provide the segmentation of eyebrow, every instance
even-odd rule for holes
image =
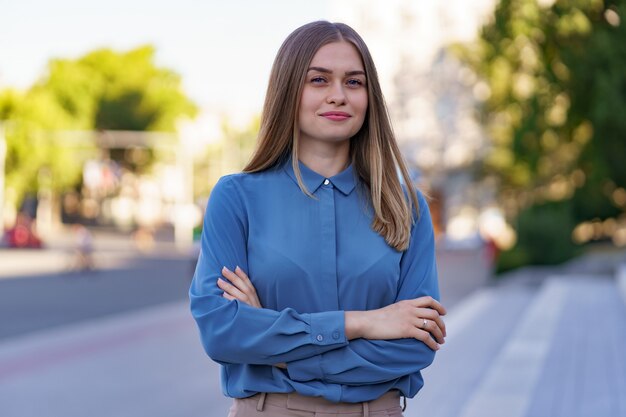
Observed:
[[[307,72],[310,71],[316,71],[324,73],[332,74],[334,72],[331,70],[326,68],[320,67],[310,67]],[[364,71],[360,70],[356,70],[354,71],[349,71],[345,72],[345,75],[349,76],[358,75],[366,75]]]

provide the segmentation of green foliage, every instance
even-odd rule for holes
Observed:
[[[525,252],[523,240],[533,237],[552,247],[570,248],[572,228],[581,221],[616,216],[626,210],[610,197],[617,187],[626,187],[626,117],[626,14],[626,6],[623,1],[579,0],[558,0],[550,6],[543,7],[535,0],[500,0],[491,22],[482,28],[478,42],[471,45],[455,45],[453,51],[475,71],[482,80],[480,117],[492,142],[492,150],[485,162],[485,174],[499,179],[501,200],[509,218],[516,224],[520,242],[517,251]],[[515,255],[515,259],[534,263],[557,262],[562,256],[553,255],[546,249],[535,254]],[[527,229],[548,226],[551,215],[553,224],[568,228],[569,232],[536,236]],[[546,208],[548,202],[559,202],[568,208],[568,217],[563,217],[564,212]],[[536,221],[521,220],[528,212],[542,217]]]
[[[502,252],[498,254],[495,271],[496,274],[501,274],[509,271],[514,269],[522,267],[531,263],[527,254],[526,251],[518,246],[516,246],[508,250]]]
[[[52,174],[53,180],[50,186],[54,189],[64,189],[76,183],[80,179],[81,166],[75,163],[75,150],[60,146],[49,132],[70,125],[70,117],[58,103],[50,93],[39,89],[34,89],[23,95],[11,90],[0,93],[0,115],[5,131],[7,146],[7,151],[5,164],[6,180],[7,186],[13,189],[15,199],[13,203],[18,204],[27,192],[37,192],[39,175],[45,173]]]
[[[569,201],[560,201],[534,205],[521,211],[517,219],[518,240],[516,245],[512,250],[502,253],[498,260],[497,271],[502,272],[526,264],[545,265],[561,263],[580,253],[580,248],[571,241],[571,233],[575,225],[572,210],[572,206]]]
[[[62,134],[55,133],[71,130],[94,130],[107,129],[130,130],[175,131],[177,119],[182,116],[195,116],[197,108],[182,91],[180,76],[168,69],[157,67],[154,61],[155,49],[150,46],[143,46],[127,52],[118,52],[108,49],[99,49],[77,59],[54,59],[50,61],[45,75],[24,94],[8,89],[0,92],[0,121],[6,126],[7,153],[6,166],[7,186],[14,190],[18,204],[25,192],[35,192],[39,186],[38,177],[42,171],[51,174],[53,190],[62,190],[75,185],[80,181],[81,160],[96,151],[92,143],[78,143],[65,140]]]
[[[39,87],[52,92],[64,109],[73,116],[78,127],[91,129],[175,131],[177,119],[182,116],[194,116],[198,109],[182,92],[180,76],[168,69],[157,67],[154,62],[155,49],[151,46],[144,46],[122,53],[107,49],[101,49],[91,52],[76,60],[57,59],[50,62],[48,76],[40,82]]]

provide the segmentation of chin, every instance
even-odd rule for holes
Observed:
[[[327,142],[338,143],[349,141],[352,136],[338,135],[331,135],[333,136],[328,136],[321,139]]]
[[[335,142],[340,142],[348,140],[358,133],[358,130],[353,132],[352,131],[348,132],[336,132],[321,136],[326,140],[327,140]]]

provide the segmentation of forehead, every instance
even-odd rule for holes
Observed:
[[[336,68],[350,70],[363,70],[363,62],[360,54],[353,44],[345,41],[339,41],[323,45],[315,54],[311,62],[311,66],[318,66],[330,69]]]

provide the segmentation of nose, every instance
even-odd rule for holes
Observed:
[[[331,87],[328,92],[327,101],[328,104],[343,105],[346,101],[346,97],[343,86],[340,81],[336,83],[333,83]]]

